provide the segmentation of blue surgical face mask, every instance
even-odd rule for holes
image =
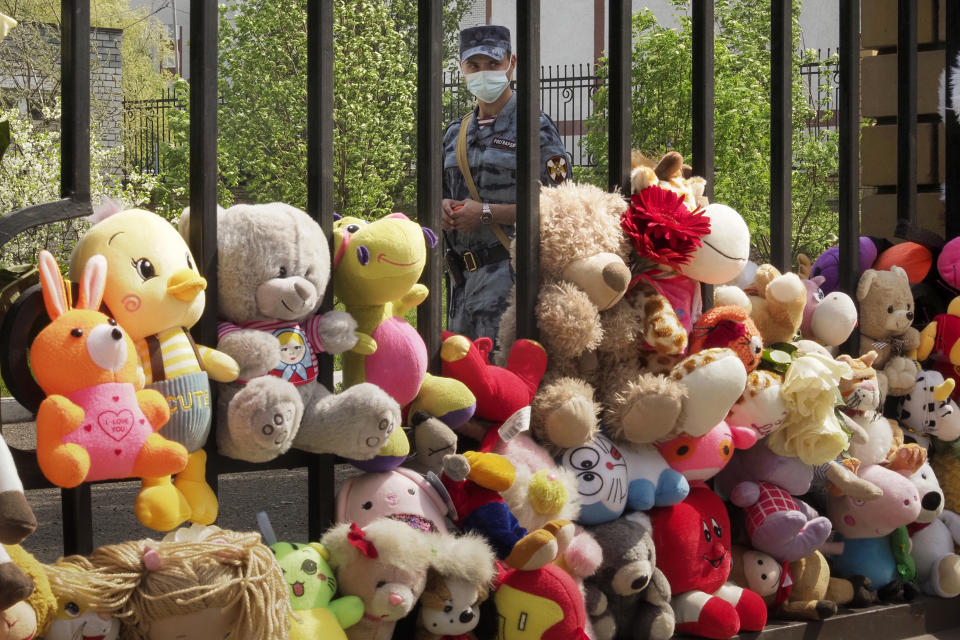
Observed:
[[[468,90],[480,100],[486,103],[493,103],[501,96],[509,84],[505,70],[486,70],[467,74],[465,77]]]

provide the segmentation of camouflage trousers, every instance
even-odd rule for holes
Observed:
[[[448,289],[447,326],[449,331],[474,339],[484,336],[491,338],[495,343],[501,316],[510,304],[510,295],[515,279],[509,260],[505,260],[492,264],[486,265],[472,272],[464,272],[464,286],[457,287],[448,275],[447,282]]]

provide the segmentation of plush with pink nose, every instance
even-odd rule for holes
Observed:
[[[393,634],[396,622],[410,613],[424,590],[427,572],[432,560],[435,535],[418,531],[402,522],[381,517],[360,528],[356,523],[340,524],[327,531],[321,542],[330,554],[329,563],[335,572],[341,595],[355,595],[363,600],[365,611],[363,620],[345,630],[349,640],[389,640]]]
[[[907,477],[911,470],[902,474],[880,465],[869,465],[858,470],[858,476],[882,489],[882,495],[873,501],[864,501],[845,495],[831,495],[828,505],[828,513],[835,531],[840,534],[840,542],[824,547],[824,553],[837,554],[832,560],[833,575],[840,577],[864,575],[870,579],[874,588],[880,590],[881,595],[900,592],[902,569],[912,562],[895,541],[893,534],[898,528],[915,522],[921,511],[920,495],[916,487]],[[905,586],[904,593],[907,597],[914,589]]]

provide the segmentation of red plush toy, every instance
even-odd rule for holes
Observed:
[[[729,517],[721,499],[708,488],[700,487],[692,490],[685,501],[671,507],[656,508],[650,511],[658,566],[669,581],[673,595],[671,603],[676,615],[676,632],[721,640],[732,637],[740,631],[761,631],[766,624],[767,614],[765,603],[757,593],[726,582],[730,573],[732,560]]]
[[[729,305],[714,308],[702,314],[691,331],[690,344],[690,354],[709,348],[729,348],[736,352],[749,373],[758,367],[762,357],[763,345],[762,338],[748,311],[741,307]]]
[[[443,376],[456,379],[465,384],[476,397],[475,417],[501,424],[518,410],[530,404],[546,369],[547,357],[543,348],[539,343],[529,340],[517,340],[513,345],[507,359],[507,366],[503,368],[489,364],[489,357],[494,343],[488,338],[482,337],[472,342],[466,337],[444,331],[441,353]]]
[[[495,587],[494,601],[499,617],[497,640],[590,640],[586,633],[587,619],[583,595],[572,577],[555,564],[548,564],[536,570],[526,571],[506,565],[499,565],[499,572]],[[552,523],[532,533],[552,537],[556,531],[556,549],[562,553],[568,543],[568,537],[562,532],[557,532]]]

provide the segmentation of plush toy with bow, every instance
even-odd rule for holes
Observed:
[[[879,354],[872,365],[877,371],[882,397],[904,395],[913,389],[918,367],[913,355],[921,345],[921,337],[918,331],[912,327],[915,309],[908,276],[902,268],[894,266],[888,271],[866,270],[860,278],[857,291],[860,313],[860,354],[873,350]]]
[[[189,331],[204,311],[206,281],[199,273],[189,247],[174,227],[160,216],[144,210],[133,209],[106,214],[82,236],[71,257],[71,277],[76,280],[90,257],[99,253],[108,260],[103,301],[112,316],[134,341],[145,376],[146,388],[160,392],[172,407],[170,419],[161,430],[161,436],[184,445],[190,454],[187,466],[172,486],[170,476],[146,479],[135,507],[139,520],[154,529],[169,531],[188,519],[203,525],[211,524],[217,517],[218,499],[205,480],[206,453],[203,449],[210,431],[212,414],[209,378],[225,383],[235,381],[239,370],[236,361],[225,353],[194,343]],[[161,502],[178,507],[173,513],[158,512],[146,507]]]
[[[55,260],[49,252],[41,251],[40,266],[43,296],[51,322],[35,339],[30,351],[35,378],[47,396],[37,413],[37,452],[39,464],[46,477],[57,486],[71,488],[85,482],[125,478],[156,478],[178,473],[187,465],[187,451],[181,444],[167,440],[157,432],[168,420],[170,411],[167,401],[155,390],[139,389],[142,383],[138,376],[139,364],[133,341],[117,322],[98,311],[106,282],[106,260],[101,256],[91,257],[84,269],[77,308],[71,309],[66,297],[64,283]],[[169,513],[177,508],[166,495],[141,495],[138,513]]]
[[[350,640],[388,640],[392,635],[397,621],[411,612],[425,588],[428,570],[433,562],[435,544],[432,540],[433,534],[424,535],[403,523],[381,518],[362,528],[354,524],[341,523],[330,529],[322,536],[321,543],[330,553],[329,564],[334,569],[341,594],[359,597],[363,601],[365,612],[361,621],[345,630]]]
[[[960,543],[960,515],[945,508],[944,494],[930,464],[925,464],[908,478],[917,488],[920,495],[921,511],[916,521],[906,526],[912,543],[911,552],[916,564],[919,584],[924,593],[950,599],[960,594],[960,557],[955,552],[955,544]]]
[[[335,293],[358,323],[359,331],[371,337],[377,347],[368,353],[347,352],[344,356],[344,385],[348,387],[361,383],[373,383],[385,391],[410,413],[423,409],[455,429],[463,425],[475,412],[476,399],[466,386],[458,380],[427,373],[427,350],[422,338],[404,318],[406,313],[424,301],[428,294],[426,287],[418,282],[427,258],[427,247],[436,245],[436,235],[399,212],[372,222],[350,217],[337,220],[334,225],[334,247],[333,274]],[[403,431],[398,430],[373,462],[362,465],[366,470],[384,470],[398,465],[410,450]]]

